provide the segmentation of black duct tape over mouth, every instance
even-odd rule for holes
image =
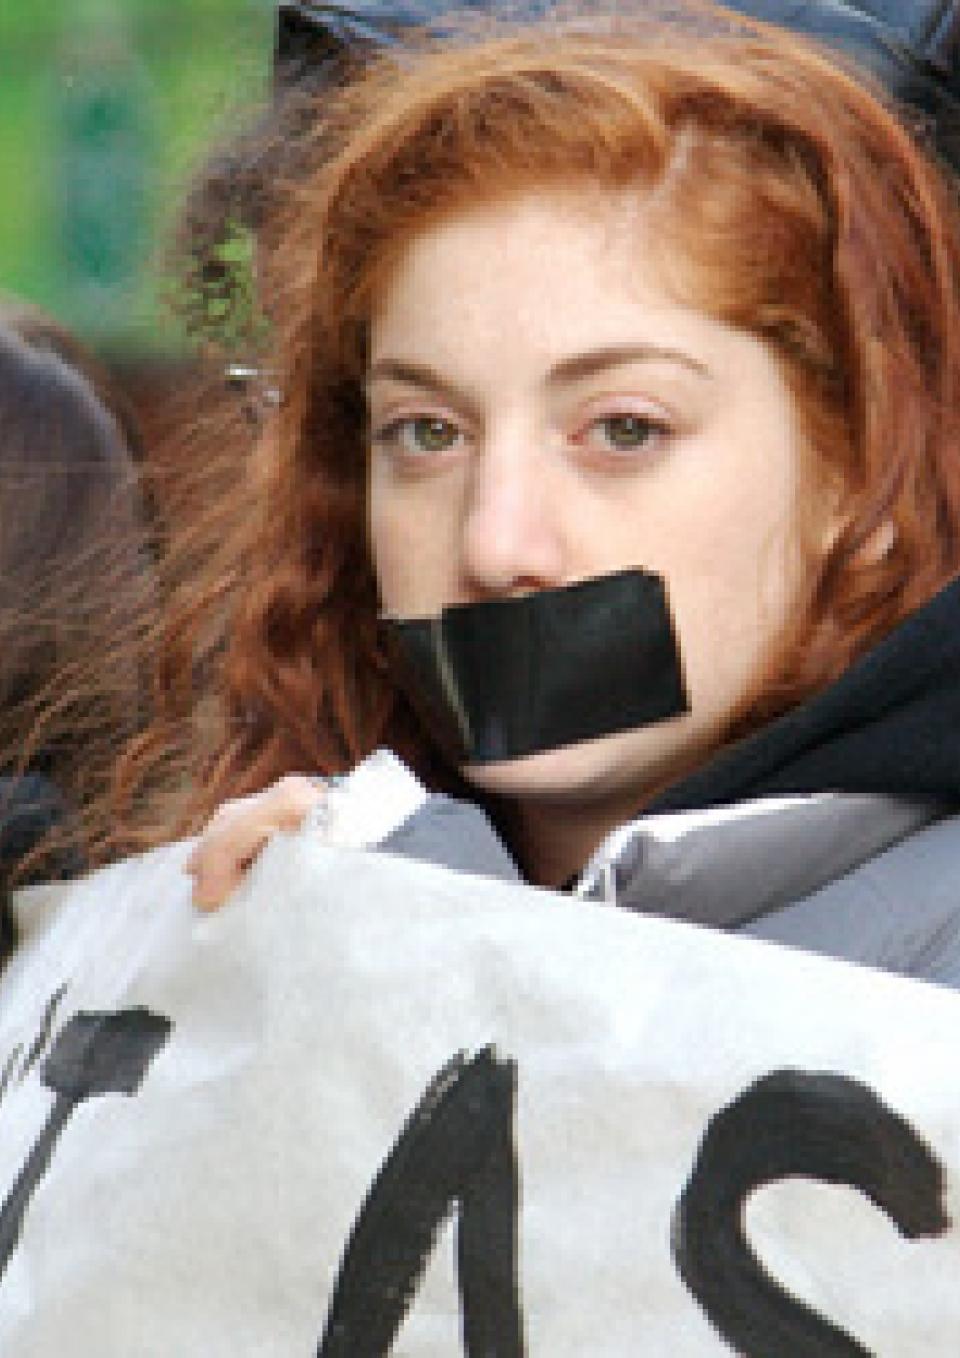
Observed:
[[[689,709],[676,638],[662,578],[635,568],[567,586],[510,598],[448,607],[435,617],[412,619],[383,618],[381,625],[395,676],[444,754],[458,766],[506,761],[633,729],[679,715]]]

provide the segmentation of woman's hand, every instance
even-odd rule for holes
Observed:
[[[270,836],[278,830],[293,831],[299,829],[308,813],[324,800],[326,792],[321,781],[301,775],[290,774],[283,777],[263,791],[223,803],[214,814],[202,832],[185,868],[194,879],[193,902],[200,910],[218,909],[236,888]]]

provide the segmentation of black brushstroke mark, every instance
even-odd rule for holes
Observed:
[[[23,1043],[18,1043],[8,1057],[0,1075],[0,1102],[16,1076],[16,1082],[21,1083],[32,1069],[50,1042],[54,1023],[58,1010],[67,992],[67,984],[63,982],[51,996],[46,1005],[37,1034],[26,1057],[18,1066],[23,1050]]]
[[[470,1060],[461,1052],[438,1073],[405,1125],[362,1205],[342,1259],[317,1358],[386,1358],[411,1304],[439,1231],[455,1203],[459,1204],[457,1231],[458,1282],[462,1305],[464,1346],[468,1358],[523,1358],[525,1347],[518,1279],[519,1176],[513,1134],[517,1068],[487,1047]]]
[[[173,1024],[170,1020],[141,1007],[114,1013],[78,1013],[67,1023],[59,1035],[42,1069],[43,1083],[57,1095],[47,1121],[0,1212],[0,1280],[19,1239],[26,1211],[35,1189],[48,1168],[58,1140],[76,1107],[87,1099],[108,1094],[135,1095],[153,1059],[166,1043]]]
[[[22,1081],[37,1062],[50,1041],[54,1021],[59,1007],[67,991],[67,987],[64,982],[52,995],[45,1008],[39,1031],[18,1075],[18,1080]]]
[[[2,1099],[12,1081],[13,1075],[23,1051],[23,1043],[18,1043],[13,1049],[5,1062],[2,1074],[0,1078],[0,1101]]]
[[[743,1358],[862,1358],[869,1353],[856,1340],[786,1292],[764,1269],[746,1240],[743,1217],[746,1201],[754,1190],[779,1180],[800,1176],[859,1189],[892,1220],[901,1235],[908,1239],[941,1235],[951,1224],[943,1209],[944,1169],[930,1148],[903,1118],[889,1109],[868,1086],[838,1074],[782,1070],[761,1078],[710,1121],[690,1178],[678,1202],[673,1221],[672,1246],[678,1272],[719,1333]]]

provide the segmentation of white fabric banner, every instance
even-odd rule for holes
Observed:
[[[0,1352],[7,1358],[250,1358],[384,1354],[551,1358],[624,1355],[954,1355],[960,1329],[960,1100],[960,995],[773,947],[356,849],[329,848],[308,832],[275,838],[230,906],[208,918],[191,910],[182,845],[113,867],[78,884],[26,944],[0,985]]]

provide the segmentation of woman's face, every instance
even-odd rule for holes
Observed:
[[[463,772],[478,787],[521,799],[618,803],[635,810],[647,795],[696,763],[712,746],[798,602],[801,568],[797,510],[808,460],[793,401],[770,350],[761,343],[673,300],[644,240],[644,219],[635,197],[554,191],[532,194],[454,217],[415,239],[403,255],[373,320],[368,388],[370,412],[369,523],[383,609],[403,617],[432,614],[449,604],[520,594],[636,565],[665,577],[692,706],[683,716],[645,728]]]

